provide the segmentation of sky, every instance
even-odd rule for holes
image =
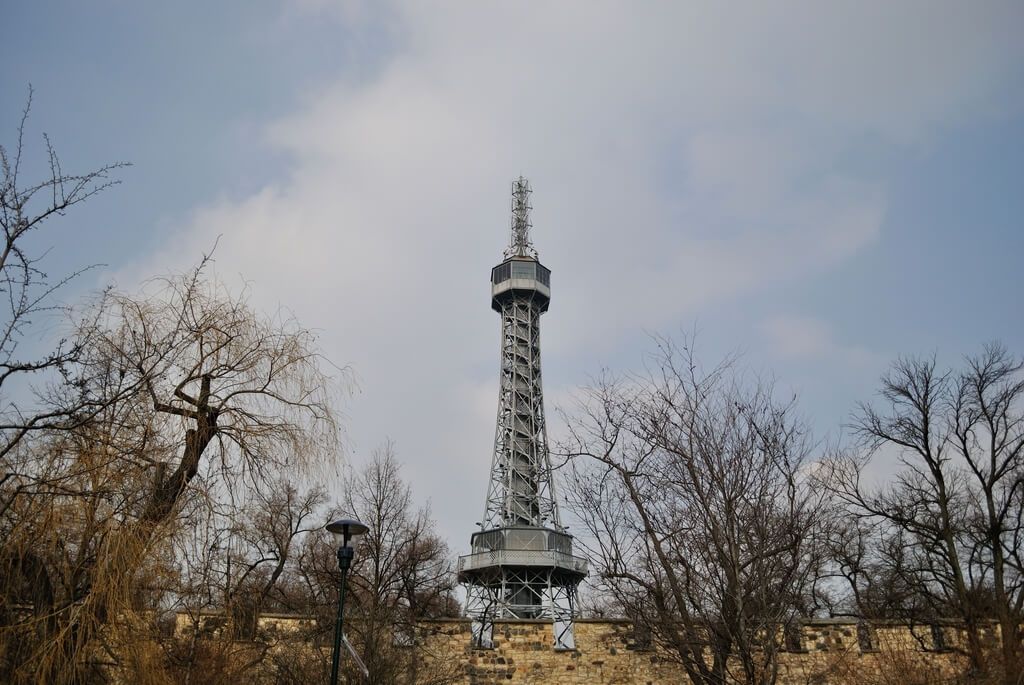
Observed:
[[[950,365],[995,339],[1024,354],[1020,277],[1024,202],[1024,4],[1017,2],[783,2],[754,4],[677,2],[424,2],[396,0],[234,0],[166,3],[42,1],[7,6],[0,50],[0,141],[10,146],[31,83],[34,99],[27,140],[36,146],[46,131],[70,171],[127,160],[118,185],[47,228],[51,272],[97,262],[105,265],[79,281],[71,299],[110,282],[131,290],[147,277],[186,269],[214,247],[217,276],[248,287],[254,306],[270,312],[284,306],[317,333],[326,357],[353,372],[357,387],[343,405],[347,464],[358,464],[390,438],[418,499],[427,502],[454,552],[464,551],[483,510],[497,409],[499,322],[489,305],[489,272],[508,241],[510,184],[520,174],[533,183],[533,241],[552,276],[552,304],[541,322],[545,394],[552,436],[562,430],[556,409],[603,369],[636,369],[654,336],[697,332],[697,353],[710,364],[737,350],[748,368],[775,378],[781,394],[797,393],[801,411],[821,438],[837,437],[856,402],[871,399],[881,373],[899,355],[934,354]]]

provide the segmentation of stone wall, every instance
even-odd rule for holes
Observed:
[[[532,621],[496,622],[494,633],[495,649],[471,649],[469,623],[465,620],[454,619],[422,622],[423,649],[429,658],[461,662],[464,684],[529,683],[557,685],[610,684],[669,685],[689,682],[682,668],[637,640],[629,622],[612,620],[577,620],[575,631],[577,650],[554,651],[550,622]],[[954,649],[963,638],[954,625],[913,627],[888,622],[859,628],[855,621],[830,619],[808,621],[787,640],[789,650],[779,655],[781,685],[905,685],[950,682],[963,668],[963,658]],[[990,642],[996,639],[995,627],[987,629],[985,637]]]
[[[587,684],[686,685],[689,681],[682,668],[667,655],[653,648],[625,620],[583,619],[575,623],[576,650],[553,650],[552,625],[544,621],[505,621],[495,623],[493,649],[472,649],[470,623],[467,619],[440,619],[420,622],[417,633],[416,656],[426,672],[440,676],[433,681],[463,685],[530,684],[545,685],[582,685]],[[964,634],[953,624],[910,626],[895,622],[876,622],[870,625],[844,619],[808,619],[781,641],[787,650],[779,654],[779,685],[938,685],[955,682],[967,665],[959,647],[965,646]],[[257,618],[255,641],[269,646],[269,656],[315,625],[314,618],[266,613]],[[202,635],[215,636],[227,628],[222,615],[213,612],[194,617],[179,613],[174,633],[181,639],[196,630]],[[989,624],[982,630],[982,644],[995,651],[999,635],[996,624]]]

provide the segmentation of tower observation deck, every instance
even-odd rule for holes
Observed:
[[[492,647],[494,619],[548,619],[553,622],[554,648],[572,650],[575,646],[572,626],[578,585],[587,574],[586,560],[572,555],[572,538],[561,523],[549,455],[542,394],[539,319],[550,303],[550,270],[541,264],[529,238],[530,185],[522,176],[513,183],[511,240],[503,261],[491,270],[492,308],[501,315],[501,356],[498,409],[493,456],[481,530],[471,535],[471,553],[458,559],[458,580],[467,587],[467,612],[473,620],[473,646]]]

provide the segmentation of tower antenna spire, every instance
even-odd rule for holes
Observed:
[[[528,180],[521,176],[513,182],[511,207],[512,211],[511,222],[511,238],[509,246],[504,253],[505,258],[516,257],[528,257],[536,259],[538,255],[530,240],[529,232],[532,225],[530,219],[530,198],[532,191]]]

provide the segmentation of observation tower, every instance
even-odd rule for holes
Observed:
[[[471,535],[471,553],[458,559],[458,581],[467,587],[467,613],[473,620],[473,647],[493,647],[493,624],[496,619],[541,619],[552,620],[555,649],[574,649],[573,620],[578,585],[587,574],[586,560],[572,554],[572,539],[561,522],[549,455],[542,395],[539,321],[550,302],[550,270],[542,265],[530,241],[530,185],[522,176],[513,183],[511,237],[502,262],[491,270],[492,308],[501,315],[501,356],[498,407],[493,455],[481,530]]]

